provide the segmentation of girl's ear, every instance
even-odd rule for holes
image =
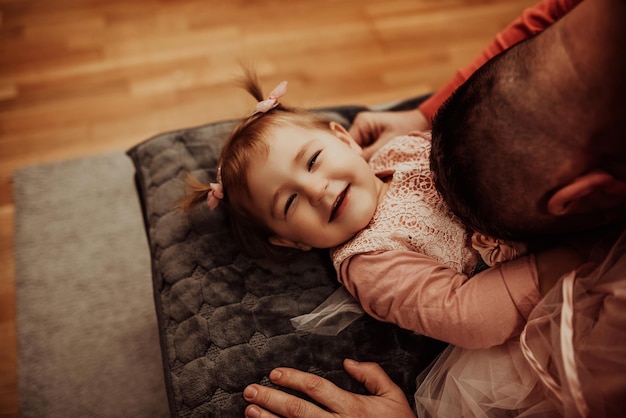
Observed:
[[[362,153],[362,149],[360,145],[359,145],[342,125],[334,121],[330,121],[330,127],[331,131],[341,140],[348,145],[352,150],[356,152],[360,155]]]
[[[547,204],[547,208],[549,213],[556,216],[560,216],[570,214],[589,214],[598,213],[602,211],[615,208],[626,201],[626,182],[617,179],[612,175],[604,171],[598,170],[580,176],[556,191],[549,200]]]
[[[304,244],[295,242],[285,238],[277,236],[272,236],[268,239],[271,245],[286,247],[291,248],[298,249],[304,251],[308,251],[312,249],[312,247]]]

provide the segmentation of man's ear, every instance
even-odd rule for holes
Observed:
[[[591,214],[614,208],[626,201],[626,182],[615,178],[614,176],[604,171],[598,170],[580,176],[556,191],[549,200],[547,204],[547,208],[549,213],[556,216],[560,216],[570,214]]]
[[[348,145],[352,150],[356,152],[360,155],[363,151],[361,147],[353,138],[345,128],[340,124],[332,120],[329,125],[332,132],[341,140]]]
[[[271,245],[297,249],[304,251],[308,251],[312,249],[312,247],[304,244],[295,242],[285,238],[277,236],[272,236],[268,239]]]

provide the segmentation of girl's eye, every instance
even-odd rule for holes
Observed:
[[[296,194],[292,194],[288,199],[285,205],[284,212],[285,217],[291,205],[295,199],[296,198]]]
[[[311,171],[319,155],[320,155],[321,151],[317,151],[311,158],[309,161],[308,166],[308,171]]]

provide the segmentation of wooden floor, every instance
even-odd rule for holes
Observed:
[[[456,68],[468,63],[495,34],[535,0],[224,0],[0,0],[0,416],[18,416],[15,272],[13,239],[15,210],[12,194],[12,174],[23,166],[123,149],[161,132],[246,115],[255,104],[233,82],[242,62],[255,65],[267,91],[284,78],[289,81],[288,103],[309,107],[346,104],[379,104],[432,91],[443,85]]]

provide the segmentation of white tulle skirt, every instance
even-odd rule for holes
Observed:
[[[466,349],[450,346],[440,355],[431,367],[423,372],[417,379],[418,389],[415,395],[416,410],[418,417],[454,418],[469,417],[554,417],[560,416],[553,402],[547,399],[537,376],[529,366],[520,348],[519,341],[510,341],[502,345],[488,349]]]
[[[415,398],[418,417],[549,417],[554,416],[577,417],[626,417],[626,233],[623,234],[609,250],[600,252],[595,263],[564,276],[532,312],[520,338],[490,349],[472,350],[449,346],[431,366],[418,377]]]

